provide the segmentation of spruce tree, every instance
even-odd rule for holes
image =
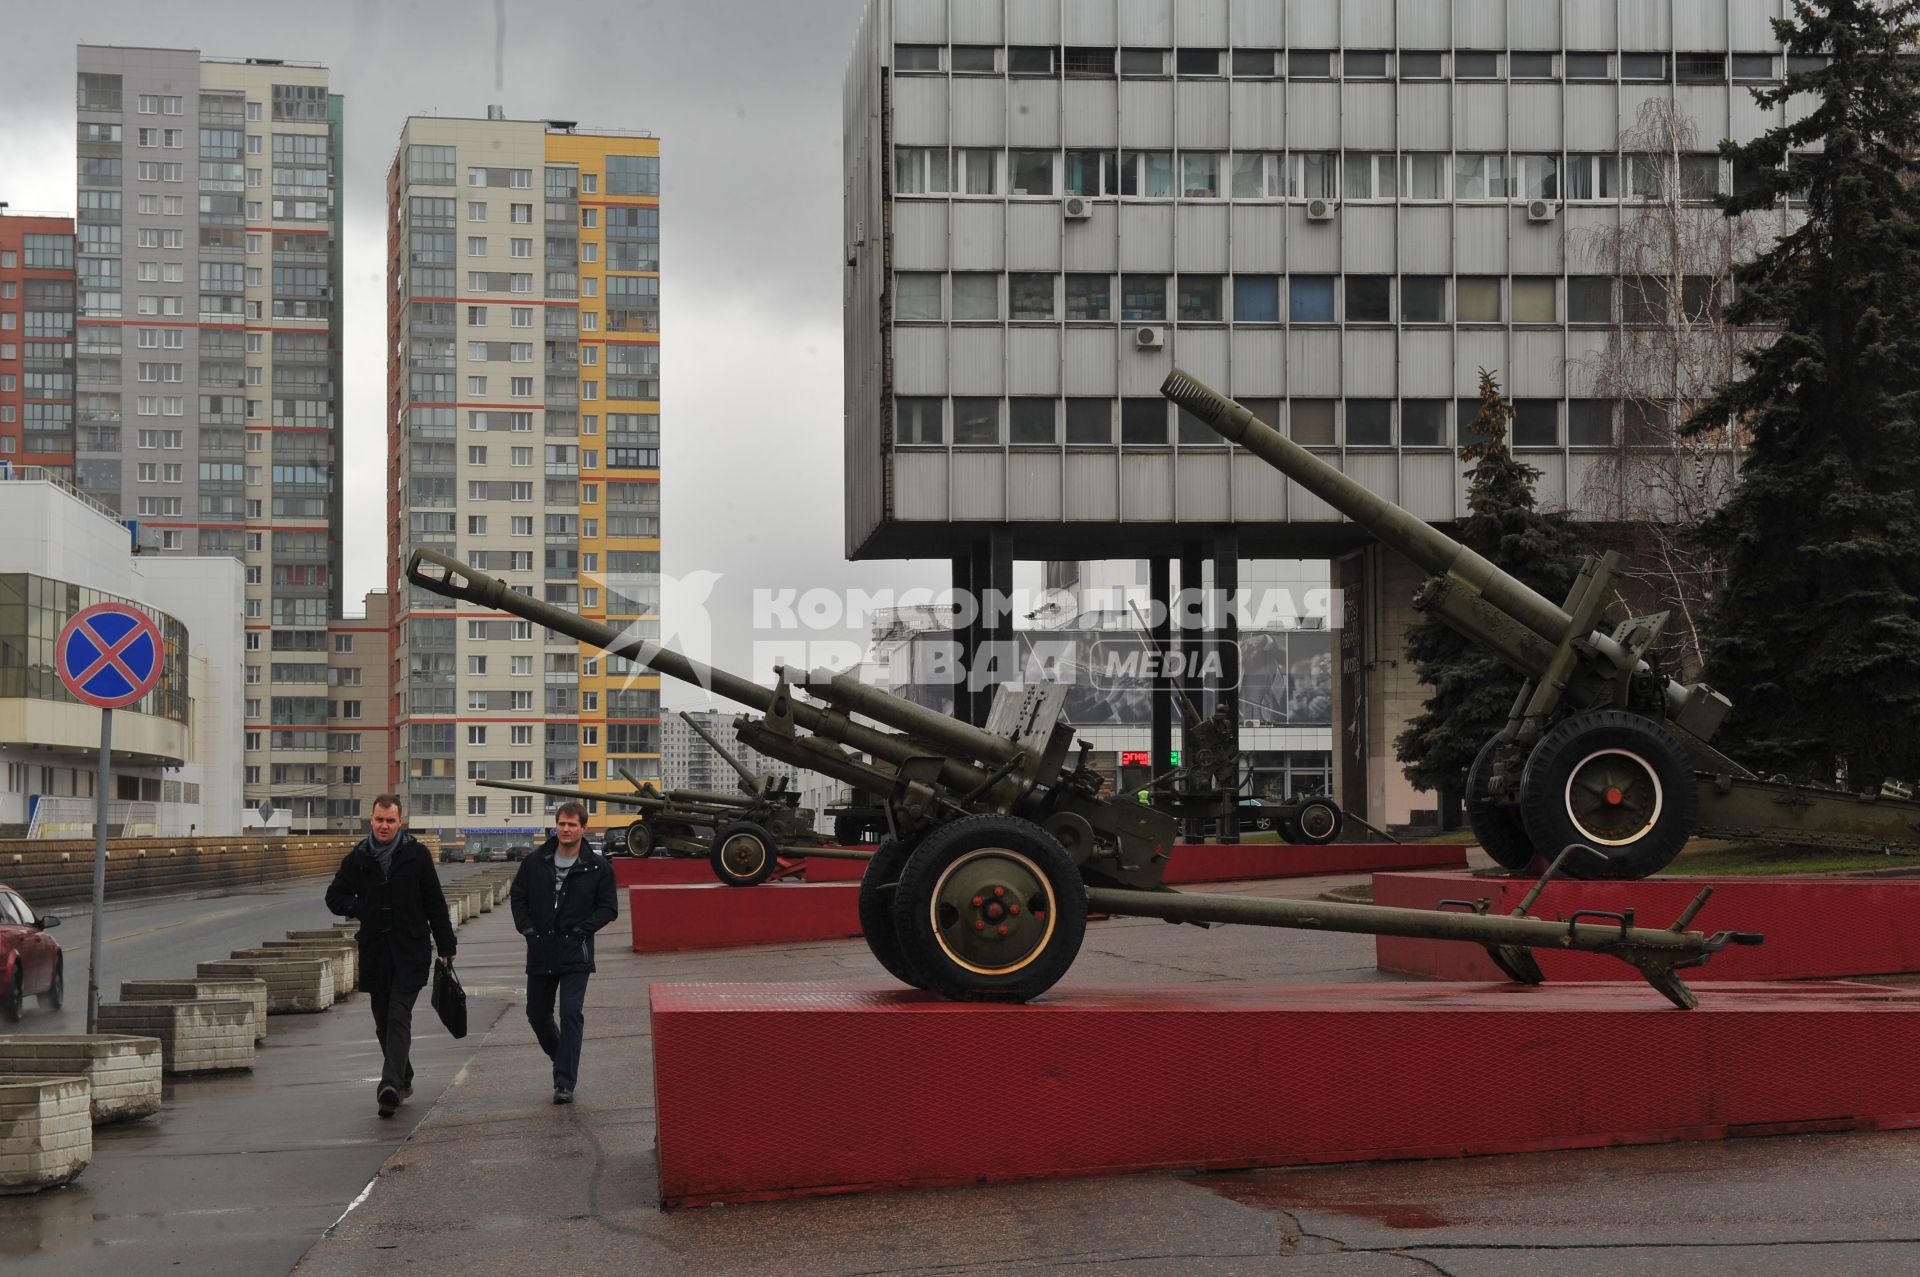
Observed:
[[[1742,357],[1745,368],[1694,417],[1691,430],[1733,428],[1749,440],[1739,485],[1701,531],[1728,566],[1727,585],[1709,613],[1706,678],[1735,704],[1721,738],[1731,753],[1752,768],[1873,789],[1886,777],[1920,779],[1920,192],[1914,159],[1920,144],[1920,73],[1901,59],[1920,33],[1920,0],[1799,0],[1794,19],[1773,24],[1789,54],[1828,56],[1823,68],[1790,73],[1780,87],[1754,93],[1765,107],[1787,103],[1790,122],[1749,143],[1721,145],[1746,183],[1721,205],[1730,217],[1793,198],[1806,218],[1737,273],[1731,321],[1776,329],[1777,340]]]
[[[1513,412],[1492,372],[1479,370],[1481,407],[1459,449],[1459,459],[1474,463],[1468,473],[1467,516],[1453,533],[1456,539],[1556,603],[1564,599],[1576,575],[1581,544],[1565,515],[1537,510],[1533,488],[1540,472],[1515,458],[1507,443]],[[1412,784],[1458,798],[1463,792],[1467,769],[1486,740],[1504,725],[1523,681],[1481,645],[1465,638],[1432,617],[1421,616],[1406,631],[1406,655],[1431,695],[1395,741],[1396,754]]]

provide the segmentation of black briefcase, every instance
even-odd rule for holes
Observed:
[[[443,961],[435,960],[432,981],[431,1002],[435,1012],[452,1037],[459,1039],[467,1035],[467,1005],[465,992],[453,968]]]

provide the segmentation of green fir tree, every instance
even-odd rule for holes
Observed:
[[[1920,0],[1798,0],[1794,19],[1773,24],[1789,54],[1828,55],[1824,68],[1789,74],[1780,87],[1754,93],[1764,107],[1792,101],[1788,123],[1749,143],[1721,147],[1748,182],[1721,205],[1730,216],[1768,208],[1791,196],[1806,218],[1737,274],[1731,322],[1777,329],[1777,340],[1744,356],[1745,367],[1689,424],[1691,430],[1732,428],[1750,441],[1739,485],[1701,532],[1728,565],[1728,581],[1709,615],[1706,677],[1735,707],[1719,743],[1752,768],[1873,789],[1886,777],[1920,779],[1920,183],[1920,70],[1903,60],[1920,35]]]
[[[1507,445],[1513,411],[1492,371],[1479,370],[1481,407],[1459,449],[1460,460],[1474,463],[1468,473],[1468,514],[1455,531],[1455,538],[1535,590],[1559,602],[1565,597],[1578,571],[1579,539],[1567,517],[1537,510],[1533,488],[1540,472],[1515,458]],[[1457,798],[1463,793],[1467,770],[1486,740],[1504,725],[1523,681],[1481,645],[1465,638],[1432,617],[1423,616],[1406,629],[1406,653],[1430,696],[1395,741],[1396,754],[1412,784]]]

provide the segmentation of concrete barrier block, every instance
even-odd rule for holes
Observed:
[[[343,1000],[353,991],[352,974],[348,964],[353,961],[357,951],[355,946],[345,944],[316,947],[282,941],[264,943],[256,948],[232,950],[228,956],[233,959],[252,959],[283,960],[293,956],[321,960],[328,963],[332,976],[334,999]]]
[[[160,1039],[164,1072],[174,1074],[252,1069],[255,1055],[250,1001],[183,1001],[102,1003],[99,1008],[99,1023],[103,1031],[131,1033]]]
[[[39,1076],[0,1079],[0,1195],[26,1193],[63,1185],[79,1175],[92,1157],[91,1085],[85,1076]]]
[[[89,1079],[91,1120],[96,1125],[145,1117],[158,1111],[162,1102],[163,1045],[155,1038],[112,1034],[35,1034],[0,1037],[0,1073],[17,1077],[80,1076]]]
[[[258,978],[267,982],[268,1014],[313,1013],[327,1010],[335,1002],[331,966],[323,957],[310,958],[262,958],[218,960],[199,963],[196,973],[199,978]],[[288,951],[269,951],[282,955]]]
[[[336,996],[343,998],[358,988],[358,945],[356,941],[337,937],[318,939],[297,939],[290,936],[284,940],[268,940],[262,942],[262,947],[273,949],[296,949],[311,950],[342,958],[342,964],[335,969]]]
[[[236,976],[224,978],[125,981],[120,987],[120,1001],[186,1000],[247,1001],[253,1008],[253,1034],[256,1042],[264,1040],[268,1031],[267,1018],[269,1011],[268,984],[263,978]]]

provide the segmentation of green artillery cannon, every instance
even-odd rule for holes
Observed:
[[[752,771],[691,717],[683,713],[682,717],[740,776],[741,792],[731,793],[686,789],[662,792],[620,770],[632,789],[629,793],[595,791],[518,782],[479,780],[480,787],[637,807],[641,814],[625,828],[627,849],[633,856],[647,856],[657,849],[678,857],[707,856],[719,881],[732,886],[754,886],[774,875],[782,857],[843,855],[863,858],[865,853],[828,849],[826,839],[814,831],[814,813],[800,806],[786,779]]]
[[[961,722],[839,673],[777,669],[777,685],[766,687],[520,593],[444,555],[421,549],[408,562],[406,578],[419,587],[478,608],[502,610],[759,711],[736,721],[736,737],[752,749],[883,797],[889,834],[868,859],[857,901],[865,940],[880,965],[905,983],[956,999],[1029,1000],[1053,986],[1080,949],[1089,911],[1199,923],[1222,922],[1457,939],[1479,943],[1517,980],[1542,979],[1530,950],[1538,946],[1606,952],[1632,964],[1676,1005],[1691,1006],[1694,999],[1677,975],[1730,943],[1754,943],[1759,937],[1683,930],[1705,899],[1705,892],[1670,930],[1639,928],[1626,916],[1613,925],[1485,916],[1483,905],[1468,913],[1180,894],[1160,881],[1176,832],[1176,818],[1132,800],[1100,795],[1106,779],[1073,752],[1074,730],[1062,720],[1065,686],[1001,686],[984,729]]]
[[[1567,872],[1580,877],[1641,878],[1667,866],[1694,834],[1851,850],[1920,850],[1920,804],[1894,787],[1870,796],[1757,776],[1708,743],[1732,706],[1705,683],[1682,684],[1653,669],[1645,659],[1668,614],[1630,618],[1608,628],[1603,613],[1622,556],[1587,557],[1565,603],[1555,605],[1474,552],[1312,455],[1236,403],[1175,368],[1162,385],[1163,395],[1234,443],[1240,444],[1428,573],[1414,605],[1487,648],[1527,679],[1504,728],[1484,744],[1469,772],[1464,806],[1482,848],[1505,868],[1523,870],[1543,851],[1572,843],[1591,844],[1604,857],[1571,862]]]

